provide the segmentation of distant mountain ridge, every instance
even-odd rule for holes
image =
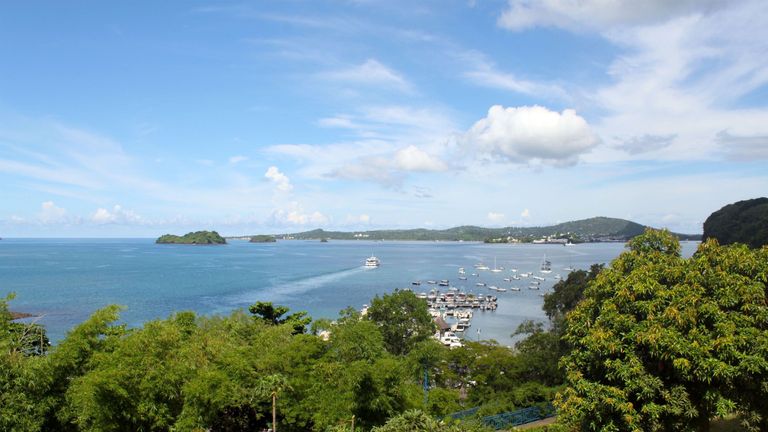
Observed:
[[[514,238],[529,241],[549,236],[561,238],[567,238],[575,242],[620,241],[625,241],[644,232],[646,226],[628,220],[605,217],[596,217],[587,219],[572,221],[544,227],[519,227],[487,228],[476,226],[462,226],[441,230],[423,229],[352,231],[354,232],[329,231],[318,229],[304,232],[280,234],[274,237],[310,240],[330,239],[335,240],[353,240],[357,239],[372,240],[411,240],[434,241],[489,241],[501,239]],[[674,233],[680,240],[700,240],[701,235]]]

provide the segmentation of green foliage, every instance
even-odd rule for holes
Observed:
[[[198,231],[196,232],[191,232],[181,236],[166,234],[160,237],[156,241],[157,244],[188,244],[203,245],[222,244],[226,244],[226,240],[215,231]]]
[[[429,313],[426,302],[417,298],[413,292],[406,290],[397,290],[393,293],[382,297],[376,296],[373,300],[365,317],[378,325],[384,338],[386,349],[391,353],[395,355],[407,354],[416,344],[427,339],[435,333],[435,326]]]
[[[574,347],[563,360],[568,386],[558,397],[559,416],[571,426],[583,430],[618,430],[645,431],[668,430],[707,430],[713,416],[740,410],[754,427],[764,430],[768,425],[768,317],[766,290],[768,280],[768,247],[752,252],[744,246],[721,247],[712,241],[703,243],[692,259],[679,257],[679,244],[669,232],[649,231],[629,243],[630,250],[619,257],[590,284],[583,300],[567,317],[566,340]]]
[[[312,319],[307,314],[307,312],[303,311],[284,316],[289,311],[288,307],[279,305],[275,306],[270,302],[265,302],[259,301],[249,307],[249,312],[253,314],[256,318],[261,320],[270,325],[278,325],[287,324],[294,328],[294,334],[300,334],[305,332]]]
[[[45,358],[40,356],[47,348],[48,341],[41,326],[14,322],[6,304],[15,297],[12,293],[0,301],[0,430],[9,430],[30,431],[41,430],[47,408],[45,404],[41,403],[49,383],[45,374]]]
[[[588,272],[583,270],[577,270],[569,273],[567,278],[556,283],[553,287],[553,292],[545,295],[543,309],[550,320],[554,321],[558,321],[564,318],[565,314],[574,308],[579,301],[581,300],[589,282],[593,280],[599,273],[603,269],[603,265],[593,264]]]
[[[711,214],[703,224],[703,239],[715,238],[722,246],[734,243],[742,243],[754,248],[768,245],[768,198],[762,198],[741,201],[727,205]]]
[[[357,361],[373,362],[377,359],[382,358],[385,352],[384,341],[383,337],[379,328],[375,323],[365,320],[348,320],[332,326],[328,355],[332,357],[335,361],[346,363]]]
[[[371,432],[491,432],[492,430],[478,423],[464,422],[445,423],[439,421],[419,410],[409,410],[391,419],[383,426],[373,428]]]

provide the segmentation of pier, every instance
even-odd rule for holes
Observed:
[[[479,309],[482,311],[494,311],[497,307],[497,297],[490,295],[479,295],[458,291],[455,287],[446,292],[441,292],[435,288],[428,293],[423,293],[417,294],[417,297],[426,300],[429,308],[436,310],[471,309]]]

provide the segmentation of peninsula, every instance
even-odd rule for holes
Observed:
[[[215,231],[198,231],[188,233],[182,236],[167,234],[160,237],[156,240],[156,244],[180,244],[203,245],[211,245],[226,244],[226,239],[221,236]]]
[[[393,230],[377,230],[352,232],[330,231],[319,229],[304,232],[280,234],[274,235],[279,239],[314,240],[322,239],[343,240],[385,240],[426,241],[484,241],[490,243],[544,243],[548,242],[559,243],[571,243],[625,241],[643,233],[647,227],[641,224],[623,219],[604,217],[595,217],[587,219],[572,221],[544,227],[514,227],[490,228],[475,226],[461,226],[443,230],[419,229]],[[679,240],[700,240],[702,235],[673,233]]]

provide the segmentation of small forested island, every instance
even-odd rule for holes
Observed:
[[[182,236],[167,234],[160,237],[156,240],[156,244],[182,244],[207,245],[226,244],[226,239],[221,236],[215,231],[199,231],[188,233]]]
[[[249,242],[252,243],[269,243],[276,242],[276,240],[274,236],[268,235],[255,235],[250,237]]]

